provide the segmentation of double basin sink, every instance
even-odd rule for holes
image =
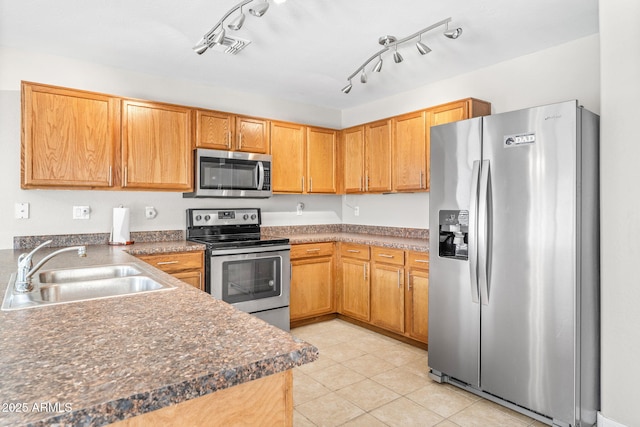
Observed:
[[[50,270],[38,273],[35,277],[33,291],[21,293],[15,291],[16,274],[12,274],[1,309],[4,311],[46,306],[51,305],[106,298],[173,289],[173,286],[160,283],[146,275],[135,264],[119,264],[115,265],[104,265],[88,267]]]

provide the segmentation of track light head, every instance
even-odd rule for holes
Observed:
[[[462,28],[455,28],[457,29],[449,30],[445,30],[444,35],[448,38],[453,39],[457,39],[462,33]]]
[[[383,61],[380,55],[379,59],[375,65],[372,70],[374,72],[380,72],[382,68],[383,62]]]
[[[269,7],[269,3],[265,0],[264,2],[260,3],[253,7],[249,9],[249,12],[253,15],[257,17],[262,17],[267,11]]]
[[[245,15],[242,11],[242,6],[240,9],[240,15],[235,18],[232,22],[228,24],[228,28],[232,30],[236,31],[242,28],[242,26],[245,20]]]
[[[399,63],[403,61],[403,58],[401,54],[396,50],[395,52],[394,50],[393,58],[395,63]]]
[[[223,41],[225,36],[225,31],[223,27],[221,26],[219,32],[215,34],[211,41],[212,44],[222,44]]]
[[[416,47],[420,54],[423,55],[427,54],[427,53],[431,52],[431,49],[423,43],[420,41],[419,40],[416,44]]]
[[[202,55],[209,47],[209,46],[207,42],[203,37],[198,43],[197,45],[193,47],[193,49],[198,55]]]
[[[347,94],[351,91],[352,87],[352,84],[350,80],[349,83],[344,87],[340,90],[344,93]]]
[[[360,79],[361,83],[367,83],[367,76],[363,68]]]

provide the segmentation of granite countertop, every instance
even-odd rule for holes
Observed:
[[[200,245],[182,241],[136,244],[129,246],[87,246],[87,258],[78,258],[74,252],[66,252],[50,260],[41,270],[118,263],[132,263],[154,279],[176,287],[171,290],[13,311],[0,311],[0,426],[31,425],[103,425],[187,400],[314,361],[318,355],[317,349],[285,332],[210,296],[139,260],[124,251],[139,255],[203,249]],[[19,250],[0,250],[0,292],[3,296],[10,276],[16,269]],[[54,249],[43,249],[34,257],[36,262]]]
[[[291,232],[284,230],[278,230],[278,227],[272,227],[268,232],[272,235],[290,238],[290,244],[297,244],[327,242],[344,242],[409,250],[420,252],[429,252],[429,238],[421,238],[363,233],[337,231],[331,232],[318,232],[312,231],[308,232],[302,232],[298,230]]]

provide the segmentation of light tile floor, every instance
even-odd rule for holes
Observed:
[[[317,361],[294,369],[294,427],[319,426],[361,426],[372,427],[381,426],[496,427],[545,426],[537,421],[447,384],[438,384],[427,377],[428,352],[338,319],[328,321],[292,329],[292,334],[318,347],[321,355]]]

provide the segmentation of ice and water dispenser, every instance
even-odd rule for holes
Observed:
[[[468,260],[468,239],[469,217],[469,211],[465,210],[441,210],[439,213],[439,257],[452,258],[462,260]]]

